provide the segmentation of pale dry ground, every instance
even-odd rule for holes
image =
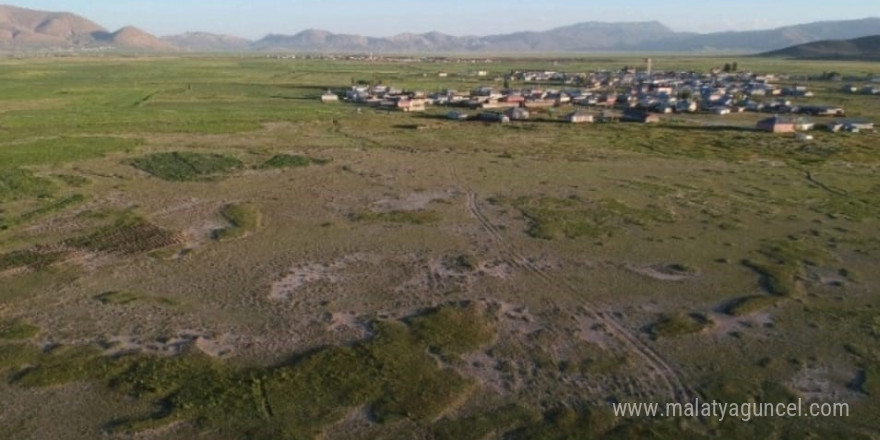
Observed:
[[[880,282],[873,257],[841,249],[839,265],[859,273],[859,282],[837,288],[822,282],[810,287],[811,298],[790,302],[756,315],[733,318],[720,311],[734,298],[761,293],[758,275],[738,262],[760,247],[761,240],[819,227],[825,231],[844,222],[824,220],[820,214],[767,202],[815,191],[798,172],[771,161],[730,162],[656,157],[615,150],[580,150],[564,160],[552,153],[552,137],[529,140],[543,147],[531,155],[526,145],[511,159],[478,147],[451,149],[441,145],[456,142],[454,130],[439,122],[438,129],[386,149],[372,145],[395,131],[390,125],[380,126],[378,135],[362,138],[319,124],[268,124],[261,131],[236,135],[154,135],[137,153],[183,149],[230,152],[252,165],[277,152],[303,153],[334,160],[328,165],[286,170],[241,171],[217,182],[164,182],[129,167],[121,155],[77,163],[70,170],[93,179],[93,201],[30,226],[23,235],[8,238],[8,243],[50,242],[78,230],[78,211],[134,208],[157,225],[182,233],[187,252],[175,258],[87,256],[54,268],[47,274],[6,275],[0,280],[16,292],[4,306],[3,316],[24,318],[44,329],[41,340],[47,344],[104,344],[109,353],[132,350],[172,355],[188,345],[241,364],[274,363],[319,346],[351,342],[368,336],[371,317],[402,317],[448,301],[479,300],[498,310],[500,336],[492,353],[474,352],[459,370],[482,381],[485,393],[516,394],[531,401],[574,396],[601,401],[610,395],[664,399],[689,393],[691,387],[728,358],[817,357],[787,381],[805,392],[834,396],[846,394],[844,379],[857,370],[850,360],[826,360],[838,345],[825,343],[826,322],[804,330],[802,320],[816,320],[806,309],[841,297],[854,304],[870,304],[869,287]],[[123,398],[84,384],[41,390],[27,390],[0,383],[0,424],[12,424],[31,438],[98,438],[103,420],[138,410],[115,402]],[[675,222],[617,229],[611,237],[544,240],[527,236],[528,222],[515,207],[495,200],[526,196],[617,200],[638,208],[657,202],[671,213]],[[591,376],[543,371],[503,373],[501,364],[527,364],[526,352],[558,361],[588,357],[625,359],[610,374]],[[228,225],[219,212],[222,205],[248,201],[262,210],[265,226],[243,239],[221,242],[211,240],[211,231]],[[661,313],[701,312],[716,324],[698,335],[653,341],[646,330]],[[436,224],[416,225],[351,220],[352,213],[417,210],[435,210],[440,220]],[[93,298],[107,291],[125,291],[172,300],[174,304],[139,302],[105,306]],[[460,255],[476,256],[477,268],[452,267]],[[714,216],[738,221],[735,230],[720,229]],[[696,269],[685,274],[667,271],[671,263]],[[865,224],[846,224],[848,229],[871,235]],[[773,186],[769,196],[754,189]],[[360,423],[356,416],[342,425]],[[64,424],[44,423],[63,418]]]

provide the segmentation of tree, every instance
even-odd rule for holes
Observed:
[[[723,67],[723,72],[727,73],[731,72],[731,67],[732,67],[730,63],[725,63]]]
[[[739,71],[738,67],[738,63],[737,62],[733,62],[731,67],[733,72],[737,72]]]

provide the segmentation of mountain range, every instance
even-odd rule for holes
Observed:
[[[0,51],[115,49],[131,51],[242,52],[256,51],[275,52],[358,53],[526,53],[571,52],[708,52],[718,51],[764,52],[822,40],[841,40],[880,34],[880,18],[821,22],[756,31],[722,32],[704,34],[674,31],[656,21],[620,23],[586,22],[544,31],[534,31],[482,36],[454,36],[436,32],[417,34],[406,33],[384,38],[334,33],[324,30],[305,30],[294,35],[270,34],[257,41],[251,41],[233,36],[194,32],[160,38],[131,26],[112,32],[85,18],[66,12],[47,12],[0,5]]]
[[[831,60],[861,60],[880,61],[880,35],[875,35],[848,40],[826,40],[798,45],[779,50],[767,52],[762,54],[764,56],[793,58],[798,59]]]

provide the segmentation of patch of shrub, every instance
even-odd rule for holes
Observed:
[[[131,358],[115,359],[103,356],[97,348],[91,347],[63,347],[54,349],[52,353],[39,356],[33,366],[29,366],[15,375],[13,382],[26,387],[43,387],[61,385],[73,382],[104,379],[123,372]]]
[[[39,387],[86,380],[104,380],[113,389],[156,404],[157,411],[138,417],[110,422],[111,431],[137,432],[185,420],[198,421],[198,427],[209,430],[225,430],[253,438],[313,438],[325,427],[342,419],[354,408],[367,407],[379,424],[405,419],[427,424],[464,396],[474,383],[452,370],[441,367],[428,349],[435,345],[455,353],[480,344],[493,337],[478,323],[464,321],[483,319],[468,308],[457,310],[455,306],[446,306],[411,319],[411,325],[398,321],[382,321],[374,323],[375,337],[349,346],[327,347],[275,367],[242,369],[195,352],[173,357],[141,356],[106,357],[94,348],[64,348],[48,354],[36,353],[17,347],[14,351],[0,344],[0,367],[31,365],[15,375],[14,384]],[[465,342],[449,341],[443,336],[434,333],[452,330]],[[128,300],[130,296],[110,297]]]
[[[440,221],[440,217],[435,211],[427,210],[406,211],[398,210],[385,212],[371,212],[355,214],[351,216],[352,221],[374,222],[408,224],[421,225],[434,224]]]
[[[628,226],[645,226],[657,223],[668,223],[673,220],[671,214],[658,207],[650,206],[643,209],[633,208],[616,200],[606,199],[591,201],[583,201],[576,197],[562,199],[546,197],[538,198],[521,197],[512,201],[513,206],[520,210],[530,224],[527,233],[532,237],[549,240],[565,238],[598,237],[609,234],[616,229]]]
[[[784,297],[789,297],[794,296],[803,292],[803,288],[798,279],[801,271],[795,264],[762,264],[749,260],[744,260],[743,264],[758,273],[761,277],[761,283],[767,292],[773,295]]]
[[[82,176],[70,174],[58,174],[51,176],[57,179],[72,187],[79,188],[83,187],[87,185],[92,182],[87,178]]]
[[[27,323],[19,320],[10,321],[0,322],[0,340],[23,340],[30,339],[38,335],[40,331],[39,327]]]
[[[316,165],[325,165],[331,161],[328,159],[321,159],[298,155],[279,154],[266,161],[261,167],[266,169],[275,168],[287,168],[306,167],[313,164]]]
[[[224,207],[221,211],[222,216],[233,226],[228,228],[220,229],[213,231],[214,238],[218,240],[228,240],[242,237],[260,228],[262,223],[262,214],[256,206],[249,204],[232,204]]]
[[[675,337],[682,336],[699,332],[711,326],[712,322],[709,318],[701,314],[693,313],[691,314],[678,314],[665,316],[651,327],[651,333],[656,337]]]
[[[773,306],[777,304],[781,301],[781,298],[772,296],[762,295],[743,297],[735,301],[724,311],[731,316],[743,316],[751,314]]]
[[[101,252],[125,254],[134,254],[151,251],[179,244],[178,234],[152,224],[142,218],[132,215],[123,215],[112,225],[104,227],[93,233],[86,236],[68,240],[63,243],[67,246]]]
[[[187,152],[156,153],[154,154],[135,159],[131,162],[134,167],[153,175],[161,179],[171,181],[194,181],[203,180],[220,175],[241,167],[243,163],[236,158],[217,154],[210,154]]]
[[[463,307],[448,305],[439,308],[426,315],[418,316],[409,320],[413,333],[431,349],[447,357],[456,357],[464,353],[470,352],[491,341],[494,330],[487,322],[477,307],[473,305]]]
[[[41,350],[35,345],[25,343],[15,344],[10,344],[0,344],[0,372],[10,369],[16,369],[26,365],[31,365],[37,362],[43,354]]]
[[[0,169],[0,203],[30,198],[43,198],[52,196],[57,191],[57,187],[51,180],[41,177],[35,176],[31,171],[15,168]]]
[[[37,209],[24,214],[17,219],[17,223],[25,223],[52,213],[64,210],[71,206],[84,202],[86,200],[85,196],[78,194],[74,194],[74,195],[55,201]]]
[[[36,248],[18,251],[15,251],[0,255],[0,272],[7,270],[21,268],[27,268],[33,270],[39,270],[61,261],[67,256],[67,252],[62,250],[37,247]]]
[[[127,291],[111,291],[100,294],[93,298],[105,305],[126,305],[141,302],[146,302],[159,304],[172,305],[176,303],[168,298],[137,294]]]

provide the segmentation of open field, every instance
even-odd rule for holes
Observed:
[[[762,115],[668,117],[658,125],[622,124],[569,125],[542,120],[507,124],[445,121],[442,107],[415,115],[318,102],[321,93],[362,80],[433,91],[445,87],[469,90],[510,69],[546,68],[572,71],[639,64],[637,57],[500,60],[488,65],[167,56],[167,57],[0,59],[0,439],[144,438],[562,439],[801,438],[877,439],[880,435],[880,272],[880,133],[816,133],[813,143],[749,130]],[[748,422],[699,418],[614,418],[609,403],[686,401],[696,397],[734,402],[847,402],[848,418],[759,418]],[[704,69],[731,61],[754,71],[812,75],[832,70],[848,75],[880,74],[880,64],[669,57],[655,60],[656,69]],[[838,82],[811,81],[812,102],[846,106],[849,115],[880,121],[880,97],[840,94]],[[480,68],[493,72],[489,79],[464,76],[438,78],[436,72],[465,73]]]

